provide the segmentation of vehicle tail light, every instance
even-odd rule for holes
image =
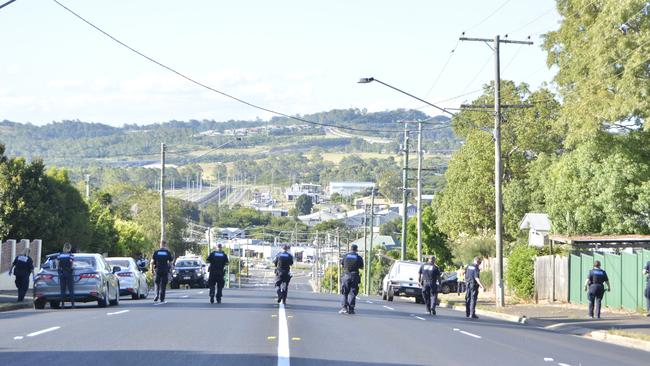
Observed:
[[[89,279],[91,278],[95,279],[99,279],[99,274],[95,273],[82,273],[84,274],[80,274],[80,279]]]
[[[37,280],[52,280],[54,276],[50,274],[40,274],[42,275],[38,275]]]
[[[133,277],[133,273],[131,272],[121,272],[116,274],[120,277]]]

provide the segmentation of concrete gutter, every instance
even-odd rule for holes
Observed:
[[[522,324],[526,324],[528,322],[528,318],[525,316],[512,315],[480,309],[476,309],[476,314],[487,317],[494,318],[510,322]],[[465,306],[461,305],[454,305],[444,302],[442,302],[439,306],[444,308],[448,308],[453,310],[465,312]]]
[[[609,333],[605,331],[597,330],[599,331],[593,331],[583,336],[595,340],[626,347],[633,348],[645,351],[650,353],[650,341],[617,335]]]
[[[34,307],[32,301],[23,301],[25,302],[1,303],[0,304],[0,312],[16,310],[30,308]]]

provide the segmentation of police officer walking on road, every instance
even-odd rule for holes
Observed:
[[[57,267],[59,276],[61,301],[61,307],[63,307],[65,302],[66,288],[69,293],[70,300],[72,309],[75,307],[74,282],[73,268],[74,256],[72,253],[72,245],[69,243],[65,243],[62,252],[57,257]]]
[[[215,284],[216,286],[216,299],[218,304],[221,303],[222,291],[225,283],[224,279],[225,269],[229,262],[227,254],[222,251],[222,244],[217,244],[216,250],[210,253],[206,261],[210,264],[209,269],[209,278],[208,282],[210,303],[214,303],[215,295]]]
[[[644,296],[645,294],[645,303],[646,315],[644,316],[650,316],[650,261],[647,262],[643,268],[643,273],[646,277],[646,282]]]
[[[138,258],[136,261],[136,265],[137,265],[139,270],[142,272],[146,271],[147,264],[147,260],[146,259],[142,253],[140,253]]]
[[[286,304],[287,297],[289,284],[291,277],[290,272],[290,268],[293,264],[293,257],[288,251],[290,247],[287,245],[282,246],[283,251],[276,256],[274,260],[276,278],[275,279],[275,284],[277,292],[277,302],[280,303]]]
[[[435,264],[435,256],[432,256],[429,263],[426,263],[421,266],[419,270],[419,282],[422,288],[422,292],[427,314],[434,315],[436,314],[436,307],[438,288],[441,273],[439,269]]]
[[[601,263],[597,259],[594,263],[594,267],[588,274],[588,276],[585,282],[585,290],[588,291],[589,307],[589,317],[594,318],[594,304],[596,309],[595,313],[597,318],[600,318],[601,308],[601,303],[605,290],[603,284],[607,283],[607,291],[610,291],[611,287],[608,278],[607,273],[601,269]]]
[[[358,246],[354,244],[351,247],[351,252],[347,253],[341,260],[341,264],[343,267],[344,274],[341,280],[341,301],[342,307],[339,313],[342,314],[355,314],[355,310],[356,298],[361,280],[360,276],[360,272],[364,267],[363,258],[357,254]]]
[[[18,295],[17,302],[23,302],[24,298],[29,287],[30,276],[34,269],[33,260],[29,256],[30,252],[30,248],[25,248],[22,253],[23,254],[17,256],[12,263],[12,266],[8,272],[11,277],[12,274],[16,277],[15,280],[15,284],[18,290]]]
[[[166,286],[167,286],[169,275],[173,261],[173,257],[170,251],[167,249],[165,241],[161,241],[161,248],[154,252],[152,258],[152,271],[154,274],[155,279],[156,295],[153,302],[161,301],[161,303],[165,303]]]
[[[466,308],[466,317],[470,317],[474,319],[478,319],[478,316],[476,316],[475,312],[479,289],[480,286],[485,292],[485,288],[480,280],[480,271],[481,257],[475,257],[472,265],[468,265],[465,270],[466,294],[465,298]]]

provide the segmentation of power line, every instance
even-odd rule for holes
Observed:
[[[455,53],[456,50],[460,43],[459,39],[456,44],[450,52],[448,57],[442,68],[434,80],[433,83],[423,98],[427,98],[431,92],[437,84],[443,74],[450,62]]]
[[[159,61],[128,45],[105,31],[80,15],[56,0],[51,0],[65,10],[118,44],[136,54],[157,65],[198,86],[258,110],[306,123],[326,127],[331,127],[367,133],[368,129],[356,128],[327,123],[317,122],[294,116],[259,105],[248,101],[212,87],[201,82]],[[375,130],[378,132],[384,132],[401,133],[404,131],[392,130]]]
[[[470,27],[465,30],[466,32],[479,26],[496,14],[512,0],[506,0],[498,7],[492,12],[484,18],[477,23]]]
[[[17,0],[12,0],[8,1],[5,3],[1,5],[0,4],[0,9],[1,9],[10,4],[16,1]]]

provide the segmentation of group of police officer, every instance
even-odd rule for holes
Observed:
[[[355,314],[355,307],[364,263],[363,259],[358,253],[358,246],[353,244],[350,252],[344,255],[340,261],[343,271],[341,282],[341,314]],[[602,269],[600,261],[596,260],[593,268],[588,274],[585,285],[589,300],[588,315],[593,318],[600,318],[601,310],[601,302],[605,292],[611,289],[606,271]],[[209,277],[208,282],[210,303],[221,303],[223,293],[225,269],[229,262],[228,255],[224,252],[221,244],[217,244],[216,248],[206,257],[209,264]],[[427,314],[435,315],[436,311],[438,288],[442,273],[436,264],[436,259],[433,255],[428,262],[420,266],[419,273],[419,281]],[[172,269],[174,257],[163,240],[160,249],[155,250],[150,261],[154,278],[156,295],[153,301],[164,303],[169,274]],[[56,265],[59,275],[62,304],[67,292],[73,309],[75,304],[73,267],[74,257],[71,243],[65,243],[62,250],[56,257]],[[480,279],[480,271],[481,257],[475,257],[472,263],[465,268],[464,273],[466,317],[477,319],[475,312],[479,289],[486,290]],[[278,303],[286,303],[291,276],[290,271],[295,260],[289,251],[289,246],[285,245],[274,259],[275,271],[275,285]],[[27,248],[13,260],[9,274],[16,277],[15,283],[18,290],[18,302],[23,301],[29,286],[29,279],[34,270],[33,260],[29,255],[29,248]],[[650,316],[650,260],[641,271],[648,277],[645,292],[647,316]],[[140,255],[136,264],[142,269],[146,268],[146,259]]]

